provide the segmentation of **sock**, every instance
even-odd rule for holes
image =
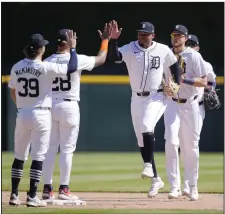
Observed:
[[[40,180],[42,173],[42,166],[43,162],[41,161],[39,161],[33,160],[31,165],[30,172],[30,185],[29,196],[32,198],[34,198],[36,195],[37,190]]]
[[[47,190],[52,191],[53,190],[53,186],[50,184],[44,184],[44,189],[49,189]]]
[[[60,185],[59,189],[69,188],[69,186],[67,185]]]
[[[12,193],[16,194],[17,197],[18,195],[18,187],[23,174],[23,167],[24,161],[19,160],[15,158],[13,164],[12,163],[11,176],[11,181],[12,189]]]
[[[144,147],[140,147],[141,157],[142,155],[143,162],[145,162],[145,152]]]
[[[157,178],[158,176],[156,167],[154,157],[153,155],[152,164],[152,170],[153,168],[154,177]]]
[[[147,133],[143,133],[144,151],[145,149],[145,162],[152,163],[154,151],[154,143],[155,139],[154,137],[154,133],[146,132]]]

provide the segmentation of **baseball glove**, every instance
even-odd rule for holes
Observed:
[[[163,78],[162,82],[163,88],[164,93],[168,96],[173,96],[177,94],[179,90],[180,86],[176,83],[169,77],[169,80],[167,84],[166,82]]]
[[[221,105],[220,99],[219,98],[217,94],[215,89],[211,87],[212,88],[205,88],[204,93],[204,102],[205,108],[206,110],[210,110],[219,109]]]

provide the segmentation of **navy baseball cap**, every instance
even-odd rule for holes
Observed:
[[[136,31],[140,32],[153,33],[154,33],[155,30],[154,25],[148,22],[141,22],[140,25],[139,29]]]
[[[43,36],[40,34],[33,34],[29,39],[28,46],[32,49],[37,49],[47,45],[48,43],[49,45],[49,41],[45,40]]]
[[[199,41],[197,36],[192,34],[189,34],[188,36],[188,40],[186,41],[193,42],[197,45],[199,46]]]
[[[58,31],[57,40],[58,45],[59,44],[63,42],[63,41],[66,42],[67,42],[67,38],[66,33],[69,32],[69,29],[61,29]]]
[[[186,36],[188,35],[188,30],[185,26],[181,25],[177,24],[179,25],[176,25],[173,29],[173,33],[179,33],[183,35],[187,35]]]

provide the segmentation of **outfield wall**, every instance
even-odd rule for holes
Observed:
[[[131,92],[127,76],[96,76],[82,75],[80,111],[81,111],[81,121],[79,137],[77,146],[77,150],[82,151],[137,151],[138,149],[130,115],[130,100]],[[201,151],[224,151],[224,112],[223,107],[217,111],[207,112],[200,142],[200,147]],[[2,150],[13,150],[13,143],[16,113],[16,108],[11,99],[7,85],[8,80],[8,76],[4,76],[2,79]],[[156,126],[156,151],[164,151],[164,128],[163,117]],[[224,92],[223,85],[223,77],[218,77],[217,80],[218,87],[220,90],[219,94],[223,103]]]

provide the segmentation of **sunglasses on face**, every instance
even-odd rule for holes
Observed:
[[[184,37],[185,35],[177,33],[171,33],[171,35],[170,35],[172,38],[177,37]]]

